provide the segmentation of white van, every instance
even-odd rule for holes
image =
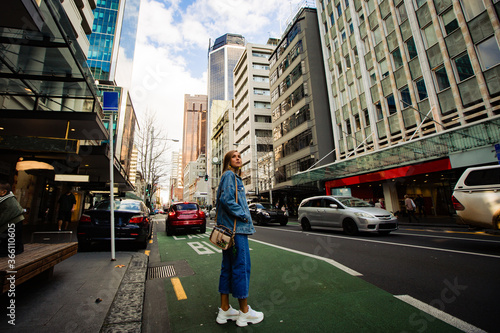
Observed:
[[[462,175],[455,186],[452,198],[453,206],[456,211],[458,216],[457,223],[477,227],[491,229],[500,229],[500,164],[495,166],[473,167],[466,170]]]

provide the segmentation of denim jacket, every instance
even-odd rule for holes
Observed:
[[[232,230],[234,226],[234,221],[236,217],[236,234],[251,234],[255,233],[255,229],[253,225],[246,199],[245,190],[241,178],[230,170],[223,173],[217,192],[217,202],[216,206],[217,210],[217,224],[222,225]],[[238,191],[238,204],[235,200],[235,177],[237,181]]]

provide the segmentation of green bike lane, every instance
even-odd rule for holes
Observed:
[[[354,275],[347,269],[341,269],[327,260],[297,252],[275,247],[250,238],[252,269],[248,302],[252,308],[265,313],[263,322],[243,328],[237,327],[235,323],[230,321],[224,325],[220,325],[215,322],[220,301],[218,287],[221,259],[221,252],[208,241],[210,229],[206,234],[167,236],[163,233],[158,233],[157,238],[160,255],[162,262],[174,266],[176,271],[176,277],[165,279],[165,288],[171,332],[197,332],[201,330],[212,332],[256,331],[265,332],[297,332],[301,331],[350,332],[462,332],[456,328],[416,308]],[[230,296],[231,305],[237,309],[238,301]]]

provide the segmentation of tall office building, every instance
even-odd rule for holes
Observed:
[[[301,199],[309,195],[320,193],[322,184],[308,182],[294,185],[301,185],[292,188],[292,177],[295,173],[306,170],[315,164],[320,165],[332,162],[333,139],[328,97],[317,16],[315,8],[303,7],[298,12],[285,31],[279,44],[270,59],[270,73],[271,102],[275,163],[275,187],[272,193],[278,195],[281,204],[286,204],[290,207],[296,207]]]
[[[92,29],[92,33],[90,37],[90,47],[88,55],[88,63],[95,79],[105,82],[114,82],[117,59],[118,59],[119,41],[121,33],[122,24],[125,8],[125,0],[97,0],[97,6],[94,10],[94,20]]]
[[[274,50],[275,45],[261,45],[248,43],[234,70],[235,92],[234,102],[235,106],[234,116],[235,142],[242,156],[243,162],[242,170],[243,182],[247,191],[251,191],[258,195],[259,191],[258,158],[273,150],[273,146],[269,78],[269,58]]]
[[[184,97],[184,120],[183,135],[182,158],[182,168],[183,170],[188,163],[192,161],[196,161],[200,154],[205,154],[206,150],[207,136],[207,95],[192,95],[186,94]]]
[[[321,179],[328,180],[325,185],[328,194],[348,186],[353,195],[369,199],[384,197],[389,210],[400,211],[404,194],[424,196],[426,211],[441,215],[451,215],[451,189],[466,166],[498,163],[492,151],[500,136],[500,80],[499,16],[500,5],[498,1],[484,0],[384,1],[368,0],[317,1],[318,15],[327,75],[337,163],[296,177],[295,181]]]

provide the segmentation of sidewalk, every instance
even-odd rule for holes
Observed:
[[[15,299],[15,326],[10,325],[6,316],[0,320],[0,332],[24,332],[29,333],[38,332],[111,332],[115,331],[140,332],[142,313],[142,307],[148,257],[144,253],[124,252],[116,251],[116,261],[111,261],[110,252],[80,252],[55,266],[52,278],[48,280],[42,280],[36,277],[16,287],[16,293],[14,297],[8,298],[6,293],[1,298],[2,307],[7,305],[10,300]]]

